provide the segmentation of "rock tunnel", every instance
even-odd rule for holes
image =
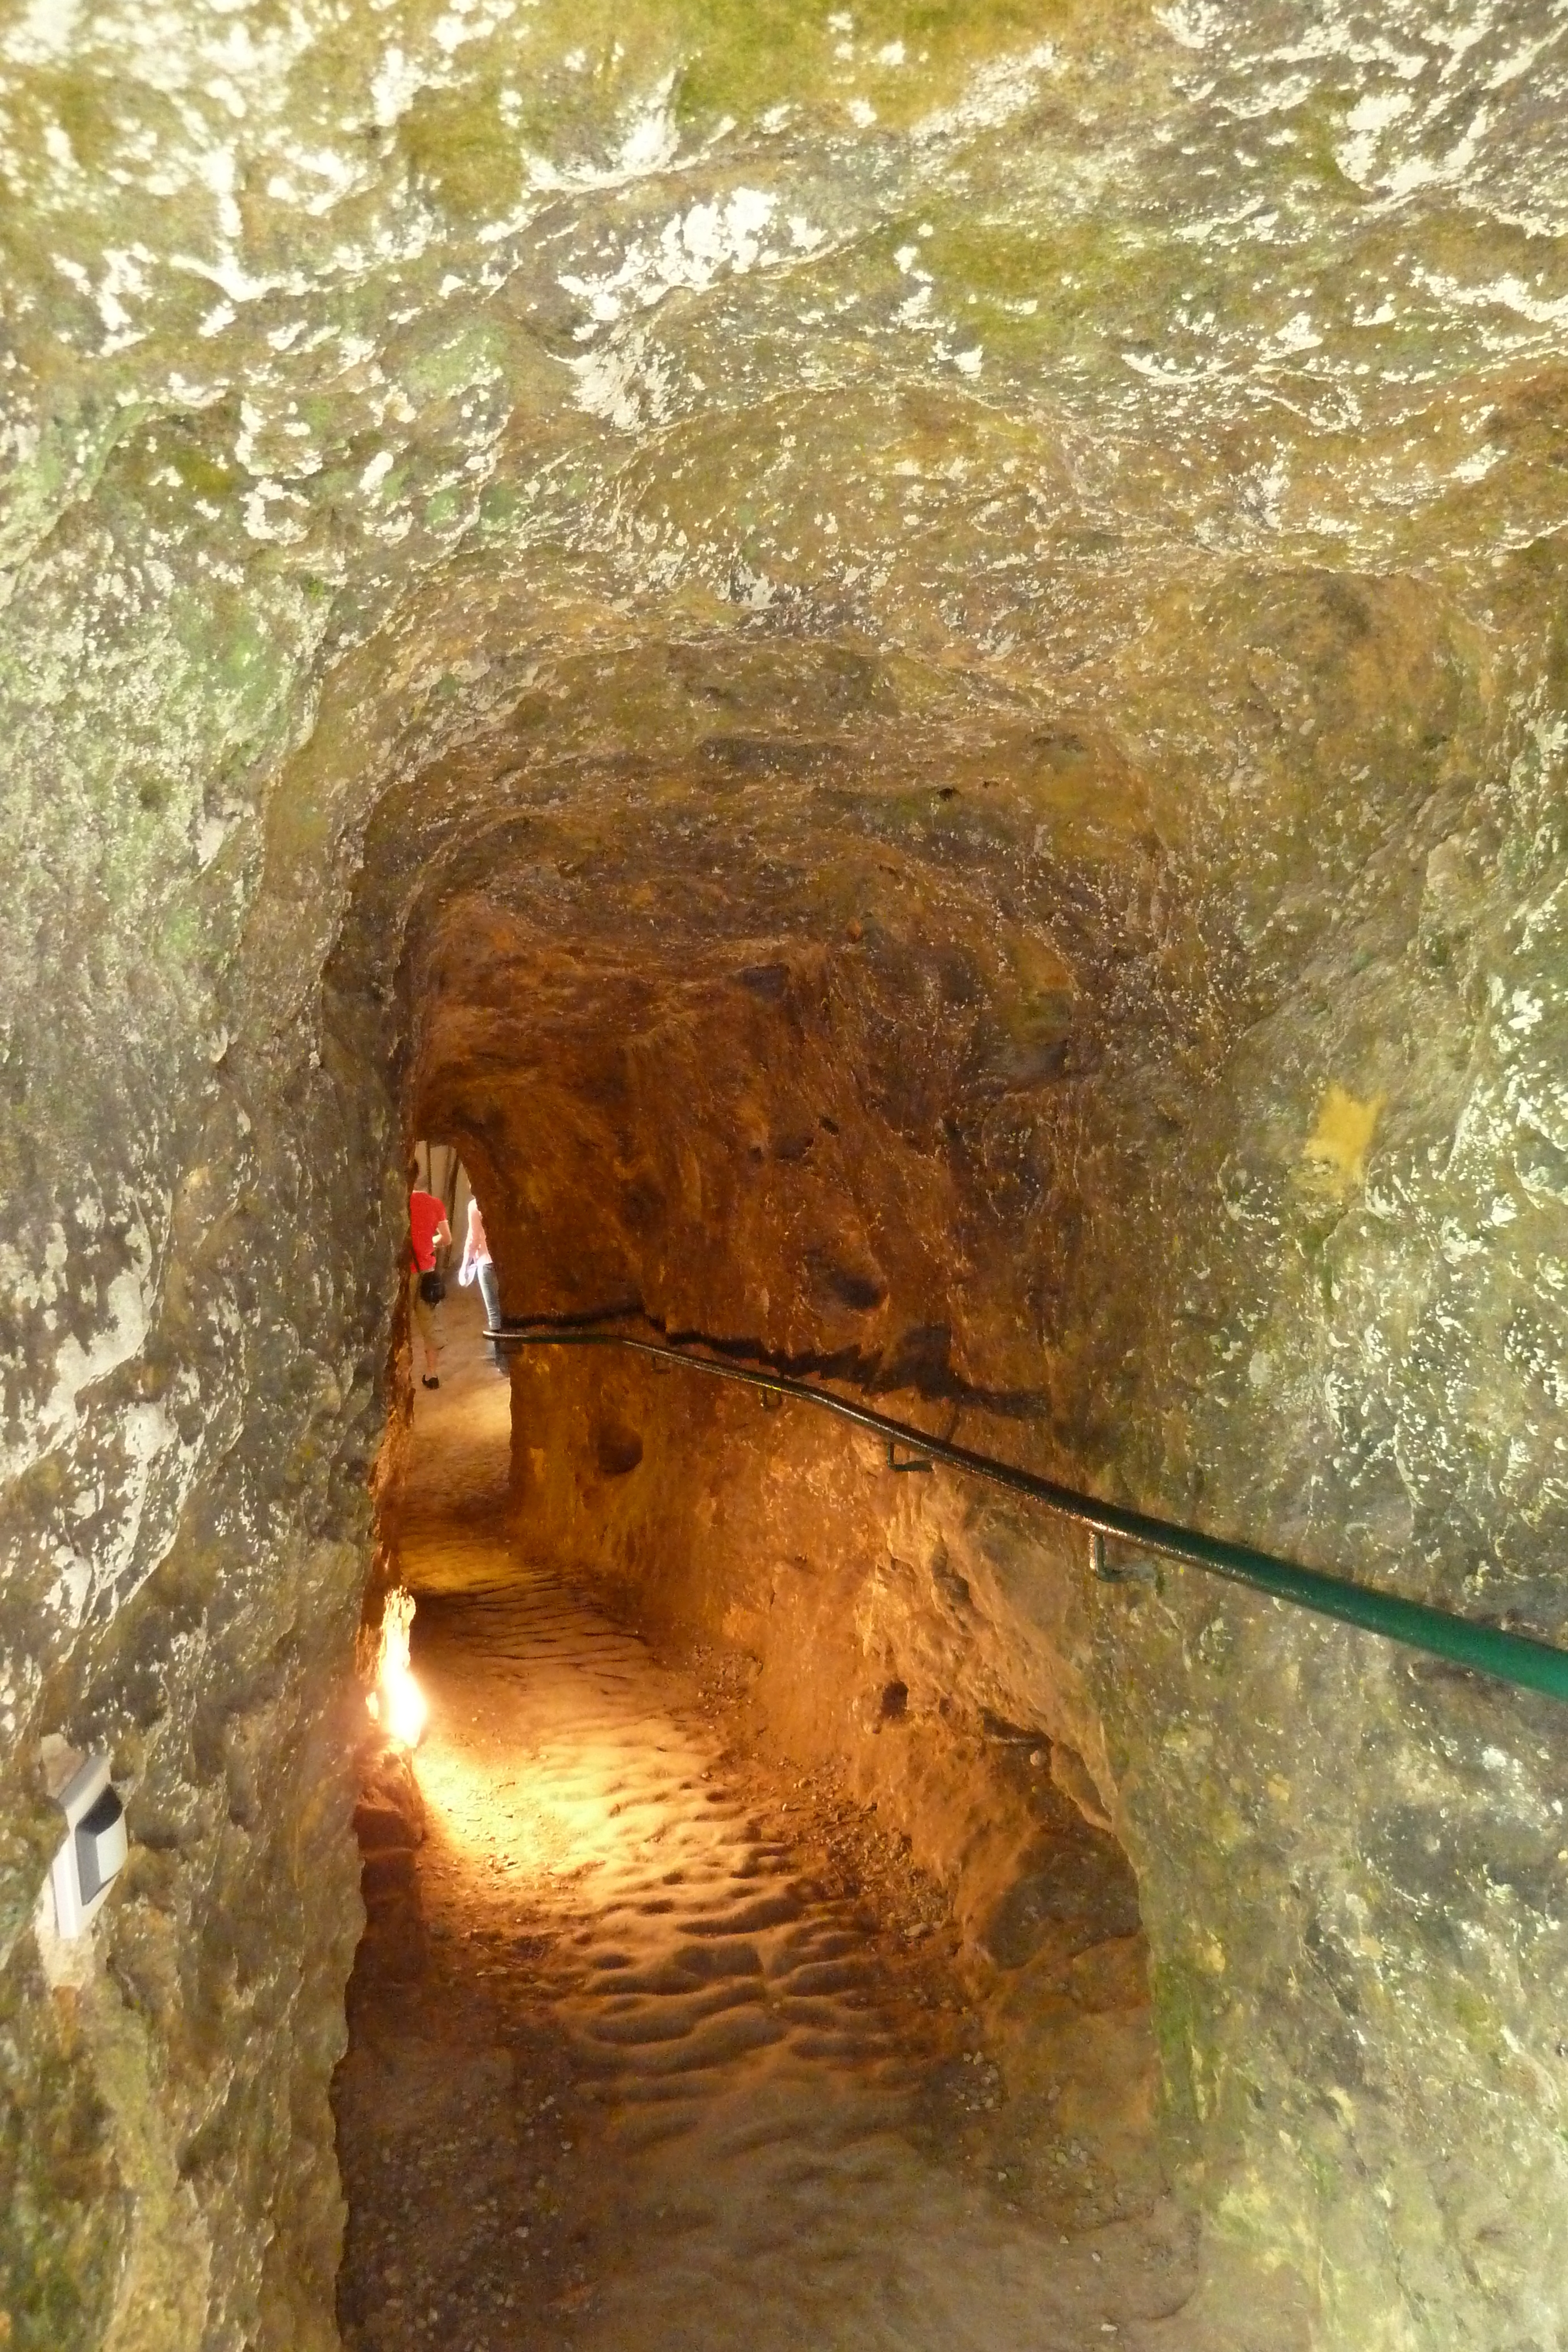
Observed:
[[[480,1201],[508,1318],[633,1332],[811,1383],[1071,1486],[1546,1643],[1563,1644],[1568,1183],[1568,33],[1555,6],[815,0],[36,5],[0,27],[5,288],[4,1228],[5,1576],[0,1582],[0,2343],[24,2352],[473,2352],[970,2346],[1005,2352],[1562,2352],[1568,2340],[1567,1773],[1560,1703],[1126,1549],[1103,1579],[1071,1526],[807,1410],[613,1350],[517,1347],[501,1381],[458,1295],[440,1391],[415,1372],[405,1290],[411,1154],[448,1146]],[[127,1858],[85,1934],[64,1936],[51,1890],[63,1786],[81,1759],[104,1759],[126,1809]],[[367,1717],[367,1643],[402,1580],[434,1727],[410,1763]]]

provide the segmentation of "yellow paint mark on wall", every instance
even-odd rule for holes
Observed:
[[[1364,1178],[1366,1160],[1385,1097],[1381,1092],[1364,1102],[1336,1084],[1330,1084],[1324,1095],[1314,1128],[1305,1141],[1302,1156],[1310,1180],[1340,1196]]]

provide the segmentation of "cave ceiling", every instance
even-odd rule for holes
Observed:
[[[4,560],[29,585],[17,656],[58,706],[83,644],[204,865],[244,814],[258,761],[340,711],[340,765],[393,773],[489,729],[493,777],[694,752],[687,774],[733,782],[774,738],[797,777],[831,736],[880,773],[1051,762],[1051,726],[1176,775],[1185,756],[1246,769],[1251,731],[1312,732],[1315,679],[1361,723],[1400,636],[1442,636],[1385,591],[1375,621],[1337,575],[1401,575],[1485,632],[1500,626],[1521,553],[1561,526],[1568,394],[1568,30],[1551,8],[1052,5],[47,5],[37,0],[0,37],[0,152],[10,199],[5,399],[12,478]],[[199,730],[223,772],[191,796]]]

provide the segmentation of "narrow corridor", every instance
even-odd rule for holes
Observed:
[[[989,2052],[941,1891],[909,1864],[904,1845],[832,1783],[758,1752],[743,1734],[743,1662],[706,1655],[670,1661],[549,1570],[509,1549],[504,1520],[507,1392],[464,1326],[437,1397],[418,1399],[415,1460],[399,1507],[400,1570],[420,1596],[413,1658],[432,1714],[413,1770],[386,1760],[360,1810],[369,1923],[350,1993],[350,2047],[336,2085],[340,2148],[350,2214],[339,2308],[352,2352],[506,2352],[569,2342],[602,2352],[1071,2352],[1114,2344],[1144,2352],[1281,2352],[1262,2307],[1228,2324],[1193,2311],[1193,2243],[1127,2116],[1125,2084],[1010,2083]]]

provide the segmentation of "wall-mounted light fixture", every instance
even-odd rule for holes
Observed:
[[[57,1933],[68,1940],[82,1936],[103,1902],[110,1885],[127,1858],[128,1842],[123,1803],[110,1783],[109,1759],[100,1757],[85,1759],[57,1796],[67,1822],[67,1833],[50,1870]]]

